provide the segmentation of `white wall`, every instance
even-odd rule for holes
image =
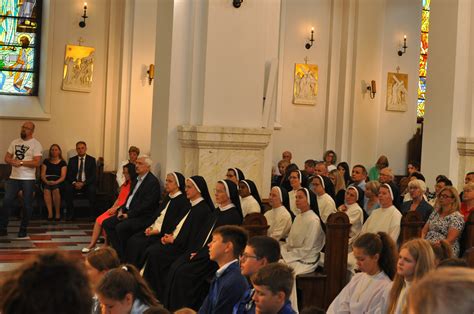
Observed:
[[[323,152],[328,149],[334,149],[339,155],[339,161],[345,160],[352,164],[361,163],[369,167],[373,166],[379,155],[386,154],[395,173],[404,173],[406,168],[407,142],[414,134],[416,127],[416,109],[421,11],[420,3],[408,0],[385,0],[381,1],[361,0],[348,2],[340,1],[317,1],[295,0],[284,1],[282,15],[284,45],[280,52],[283,62],[280,69],[283,77],[280,87],[281,99],[281,130],[274,132],[273,159],[275,164],[281,157],[281,152],[288,149],[293,152],[294,160],[300,167],[307,158],[322,159]],[[319,75],[318,104],[313,107],[292,104],[294,62],[304,62],[305,55],[309,57],[309,62],[319,65]],[[409,74],[409,109],[404,113],[385,111],[386,97],[387,72],[396,72],[396,66],[400,64],[400,72]],[[304,42],[309,33],[311,25],[315,26],[316,42],[314,47],[309,50],[304,49]],[[364,91],[365,87],[372,79],[377,81],[377,94],[373,101]],[[403,57],[398,57],[397,52],[404,33],[408,36],[408,51]]]
[[[379,155],[384,154],[389,158],[390,166],[396,174],[405,174],[407,162],[407,143],[416,132],[418,85],[420,42],[421,8],[421,2],[408,0],[387,0],[385,10],[383,42],[381,77],[379,87],[380,113],[378,118],[377,147],[376,156],[373,156],[373,164]],[[397,72],[397,66],[400,66],[400,73],[408,74],[408,108],[406,112],[385,111],[387,94],[387,72]],[[397,53],[406,33],[407,37],[407,52],[400,57]]]
[[[49,22],[53,24],[52,37],[42,45],[52,45],[47,49],[52,54],[42,57],[51,58],[52,62],[51,73],[51,79],[48,83],[50,88],[50,111],[51,117],[49,121],[35,121],[37,127],[35,135],[46,149],[55,142],[60,145],[64,152],[70,149],[74,149],[76,141],[83,140],[87,142],[90,155],[103,156],[104,149],[103,145],[105,98],[106,72],[108,39],[109,7],[109,1],[101,0],[93,0],[88,3],[89,8],[86,28],[80,28],[78,25],[83,2],[51,1],[52,14]],[[96,47],[92,92],[88,93],[65,91],[61,90],[64,57],[66,44],[78,44],[79,37],[86,39],[82,45]],[[19,130],[22,122],[17,120],[0,119],[0,149],[5,152],[10,141],[19,136]],[[13,104],[18,101],[18,97],[10,97],[6,101]],[[40,85],[46,84],[45,80],[41,81]]]
[[[326,95],[328,71],[328,49],[329,33],[330,1],[324,0],[313,1],[309,0],[283,0],[282,22],[285,26],[282,30],[283,48],[280,52],[282,62],[279,69],[282,73],[282,87],[279,91],[281,104],[281,129],[274,132],[273,141],[273,161],[275,165],[281,158],[281,153],[286,150],[290,150],[293,155],[293,161],[303,168],[304,160],[311,158],[321,159],[324,151],[324,138],[326,107]],[[295,63],[303,63],[306,56],[308,57],[308,63],[318,65],[318,93],[316,106],[298,105],[293,104],[293,80]],[[315,42],[312,48],[307,51],[305,44],[310,36],[311,27],[315,28]]]

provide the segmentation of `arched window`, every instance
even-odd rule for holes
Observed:
[[[430,19],[430,0],[422,0],[422,11],[421,34],[420,49],[419,72],[418,102],[417,105],[417,118],[421,119],[424,117],[425,109],[426,80],[427,70],[428,44],[429,25]]]
[[[15,95],[25,95],[32,96],[37,95],[38,88],[39,66],[40,42],[41,16],[42,0],[2,0],[0,10],[0,94]]]

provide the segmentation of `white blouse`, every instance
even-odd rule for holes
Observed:
[[[344,288],[334,300],[329,307],[327,311],[328,314],[333,313],[382,313],[382,308],[385,303],[385,293],[386,287],[391,285],[391,279],[382,271],[377,274],[372,276],[365,273],[359,273],[353,276],[351,280]]]

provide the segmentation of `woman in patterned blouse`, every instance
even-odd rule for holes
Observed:
[[[442,188],[438,195],[439,201],[439,208],[433,211],[430,216],[422,231],[422,237],[431,242],[436,243],[442,240],[446,240],[452,247],[454,255],[458,257],[460,249],[459,238],[462,232],[464,225],[464,221],[463,217],[460,213],[460,201],[457,190],[451,186],[447,186]]]

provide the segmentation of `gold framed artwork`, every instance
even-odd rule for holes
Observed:
[[[63,90],[83,92],[91,92],[93,75],[94,59],[95,48],[83,46],[67,45],[66,48],[63,76],[62,87]]]
[[[387,79],[387,87],[386,110],[389,111],[400,111],[402,112],[407,111],[408,104],[407,106],[408,81],[408,74],[388,72]]]
[[[313,64],[299,64],[295,64],[294,79],[293,102],[294,104],[311,105],[316,105],[317,101],[318,85],[318,66]]]

